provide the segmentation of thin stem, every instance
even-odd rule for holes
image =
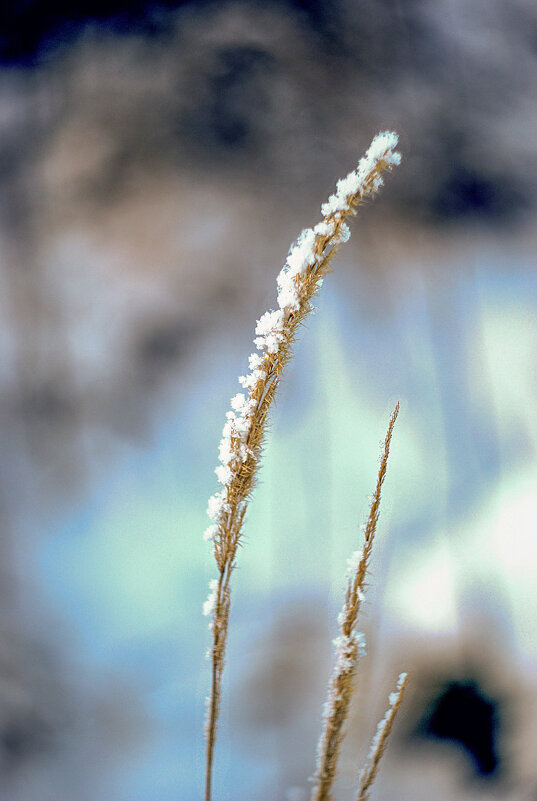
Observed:
[[[399,678],[396,690],[390,697],[390,706],[383,720],[379,723],[376,735],[372,743],[369,756],[368,763],[362,771],[360,775],[360,784],[357,797],[357,801],[367,801],[369,797],[369,792],[378,772],[380,761],[386,748],[387,742],[393,726],[394,721],[403,699],[403,695],[408,682],[408,674],[402,673]]]
[[[366,576],[380,511],[381,493],[386,474],[391,442],[395,424],[399,411],[399,403],[397,403],[390,420],[385,440],[376,484],[365,529],[365,541],[363,550],[355,553],[348,561],[350,574],[343,608],[338,618],[341,635],[334,641],[336,648],[336,659],[329,685],[323,720],[323,726],[318,746],[316,781],[311,797],[312,801],[330,801],[332,788],[336,773],[340,748],[344,735],[344,726],[347,719],[351,700],[354,690],[354,678],[359,657],[363,647],[362,636],[355,629],[364,593]]]
[[[209,702],[209,720],[206,737],[207,742],[206,753],[205,792],[205,801],[211,801],[212,793],[212,776],[213,756],[216,737],[216,726],[217,686],[217,678],[218,666],[215,658],[213,656],[212,663],[211,692]]]

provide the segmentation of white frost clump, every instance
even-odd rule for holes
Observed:
[[[389,695],[389,703],[392,708],[396,703],[400,694],[402,687],[406,680],[408,675],[405,671],[399,675],[398,680],[396,687],[396,690]]]
[[[222,513],[230,511],[230,506],[224,500],[224,496],[223,492],[218,492],[209,498],[207,510],[208,517],[215,522],[218,521]]]
[[[204,532],[203,537],[204,541],[210,541],[214,540],[219,528],[217,524],[210,524]]]
[[[285,313],[281,309],[276,311],[268,311],[258,320],[255,331],[258,336],[253,340],[257,348],[270,354],[277,352],[279,345],[284,339],[283,333],[285,318]]]
[[[255,333],[261,336],[264,336],[270,333],[281,332],[284,322],[284,313],[280,310],[275,311],[267,311],[257,322]]]
[[[249,357],[249,366],[250,370],[254,371],[261,367],[263,361],[263,357],[254,351]]]
[[[378,134],[374,137],[366,154],[360,162],[360,167],[362,167],[362,162],[367,162],[363,165],[368,172],[375,162],[383,158],[388,164],[396,166],[400,164],[402,155],[394,150],[398,143],[398,135],[394,132],[385,131]]]
[[[245,401],[245,397],[243,393],[237,393],[231,400],[231,406],[234,411],[240,412],[243,406]]]
[[[227,463],[222,465],[218,465],[215,469],[215,473],[219,482],[220,483],[225,486],[230,484],[232,480],[233,476],[233,472]]]
[[[352,553],[350,557],[347,558],[347,563],[346,576],[349,580],[353,579],[356,573],[359,564],[363,556],[363,550],[359,549]]]
[[[239,376],[239,382],[244,388],[249,389],[255,389],[257,383],[263,379],[266,375],[263,370],[254,370],[246,376]]]
[[[314,264],[317,258],[315,253],[316,235],[313,229],[308,228],[303,230],[289,252],[286,262],[287,266],[287,272],[293,275],[293,276],[304,273],[307,268]]]
[[[218,579],[212,579],[209,583],[209,594],[207,598],[203,604],[203,616],[211,616],[215,610],[216,606],[218,583]]]
[[[278,304],[282,312],[290,312],[298,310],[300,303],[300,296],[297,288],[296,277],[302,275],[320,261],[315,249],[318,237],[329,236],[334,232],[335,224],[330,221],[322,221],[312,229],[308,228],[303,230],[296,241],[291,247],[285,264],[277,277],[278,293]]]

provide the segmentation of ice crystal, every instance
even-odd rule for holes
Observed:
[[[203,605],[203,616],[211,616],[215,609],[217,600],[218,580],[213,578],[209,583],[209,594]]]

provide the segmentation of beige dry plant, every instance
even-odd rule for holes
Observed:
[[[378,772],[380,761],[385,750],[390,733],[392,729],[395,717],[401,705],[405,689],[408,682],[408,674],[402,673],[399,677],[396,689],[390,696],[390,706],[385,716],[378,726],[376,734],[372,742],[367,762],[359,775],[359,785],[357,797],[357,801],[366,801],[369,797],[369,792]]]
[[[210,582],[210,592],[203,611],[209,616],[212,642],[209,652],[211,664],[211,687],[207,705],[205,801],[211,801],[213,766],[229,620],[231,591],[230,580],[234,567],[248,501],[253,489],[259,465],[268,416],[284,368],[291,355],[291,349],[298,328],[312,309],[311,302],[330,269],[330,264],[341,243],[347,241],[350,235],[346,220],[354,215],[363,201],[374,194],[383,183],[382,173],[400,163],[400,155],[395,150],[398,139],[394,132],[384,132],[376,136],[355,170],[339,181],[335,192],[322,207],[323,220],[312,229],[305,229],[290,250],[285,264],[278,277],[278,310],[266,312],[257,323],[255,344],[258,350],[249,357],[250,372],[238,380],[246,392],[237,394],[232,398],[219,449],[219,464],[215,471],[222,488],[209,499],[208,514],[212,522],[203,536],[211,543],[219,575]],[[373,504],[368,525],[364,555],[357,566],[357,573],[348,590],[341,636],[354,643],[345,657],[343,644],[338,650],[338,663],[348,662],[345,687],[336,687],[336,698],[341,688],[344,697],[343,704],[348,709],[356,660],[351,652],[356,645],[356,659],[359,651],[358,636],[354,630],[375,527],[391,436],[397,413],[396,409],[389,428],[377,491],[377,500]],[[318,778],[313,797],[318,801],[328,801],[345,716],[338,711],[334,718],[325,715],[325,729],[321,738]]]
[[[332,786],[335,778],[340,747],[354,689],[354,681],[359,658],[364,649],[363,635],[357,630],[357,622],[365,591],[366,578],[380,512],[381,490],[385,479],[392,435],[399,410],[398,403],[391,417],[383,447],[377,481],[364,531],[364,549],[355,552],[348,560],[348,582],[344,604],[338,618],[340,634],[334,641],[336,658],[323,711],[323,726],[317,753],[317,769],[311,801],[330,801]],[[373,781],[396,713],[399,708],[407,678],[405,674],[401,674],[397,690],[398,704],[395,697],[390,697],[390,709],[378,729],[369,754],[370,765],[365,767],[360,777],[359,801],[366,801],[367,792]]]

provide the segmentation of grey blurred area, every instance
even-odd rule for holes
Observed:
[[[385,289],[402,265],[500,240],[532,243],[536,216],[537,156],[537,8],[531,0],[479,4],[448,0],[348,0],[288,3],[204,2],[134,6],[130,13],[87,9],[77,15],[61,7],[26,4],[23,17],[7,3],[0,46],[0,520],[2,524],[0,590],[0,800],[5,801],[135,801],[109,790],[107,770],[142,747],[151,729],[133,691],[100,668],[87,677],[77,661],[75,634],[63,631],[53,604],[48,600],[30,556],[57,519],[80,504],[99,475],[111,469],[128,446],[150,449],[156,424],[168,405],[192,394],[198,356],[224,336],[240,342],[272,300],[275,275],[299,229],[317,221],[319,203],[332,191],[334,180],[350,170],[377,130],[397,129],[404,159],[379,201],[369,205],[355,229],[361,261],[350,259],[345,280],[353,287],[353,270],[383,275],[371,314],[390,315]],[[245,732],[261,718],[275,731],[291,710],[311,728],[307,693],[323,684],[307,667],[315,664],[319,636],[302,607],[293,619],[277,622],[244,689],[245,704],[239,717]],[[424,690],[395,749],[418,748],[419,732],[438,724],[422,718],[452,685],[485,697],[490,677],[447,670],[442,682],[423,653]],[[536,798],[537,784],[525,796],[512,777],[497,790],[470,788],[464,798]],[[301,752],[294,765],[282,768],[281,789],[302,785],[308,757]],[[275,687],[271,708],[255,707],[266,685]],[[453,797],[454,787],[446,780],[435,797]],[[302,653],[291,648],[297,637],[305,644]]]

